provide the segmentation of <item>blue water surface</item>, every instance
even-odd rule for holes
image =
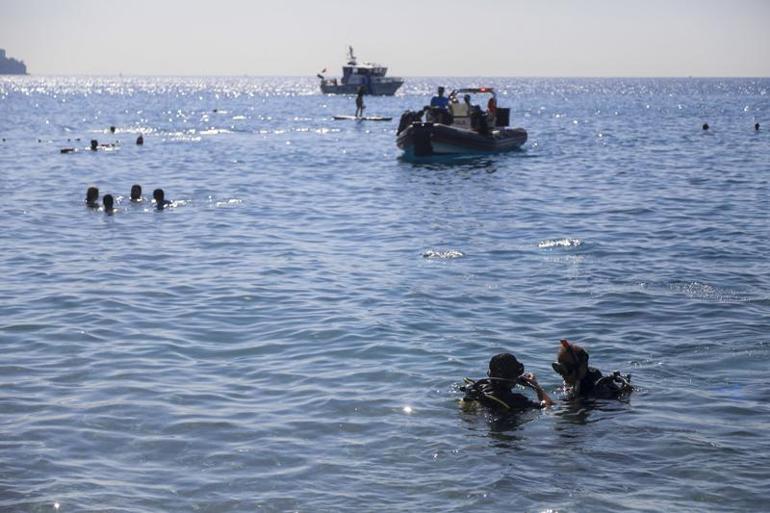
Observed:
[[[388,123],[333,121],[332,114],[353,114],[353,97],[321,96],[314,79],[290,78],[17,77],[0,79],[0,451],[0,512],[171,512],[759,512],[770,500],[770,384],[767,371],[770,354],[770,101],[770,79],[411,79],[396,97],[366,98],[367,114],[395,117]],[[512,124],[530,131],[523,152],[428,163],[404,161],[394,143],[399,113],[425,105],[438,86],[494,85],[501,105],[510,107]],[[511,350],[556,398],[561,381],[550,367],[562,337],[583,344],[597,368],[630,372],[638,388],[628,400],[582,405],[560,403],[546,411],[503,417],[459,406],[463,377],[483,377],[490,355]],[[114,216],[83,207],[85,189],[92,185],[119,198]],[[174,204],[155,212],[149,198],[158,186]],[[132,205],[127,197],[132,183],[142,184],[146,202]],[[84,150],[91,138],[118,146],[95,152]],[[133,144],[141,131],[145,146]]]

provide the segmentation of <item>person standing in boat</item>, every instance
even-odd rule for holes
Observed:
[[[495,97],[491,96],[488,101],[487,106],[487,120],[489,125],[493,127],[496,126],[496,117],[497,105]]]
[[[355,104],[356,102],[356,110],[355,117],[363,117],[363,112],[365,108],[363,97],[365,93],[365,89],[363,85],[358,88]]]
[[[443,86],[439,86],[437,90],[438,94],[431,99],[428,111],[427,121],[441,123],[448,125],[452,123],[452,118],[449,109],[449,98],[444,95],[445,88]]]

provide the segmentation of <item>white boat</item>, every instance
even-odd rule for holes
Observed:
[[[401,117],[397,133],[397,146],[404,151],[407,156],[426,157],[447,155],[480,154],[496,153],[518,149],[527,141],[528,134],[524,128],[509,128],[510,109],[497,106],[497,95],[492,87],[455,89],[449,96],[449,108],[426,107],[420,111],[407,111]],[[486,111],[471,103],[470,98],[474,94],[489,95]],[[460,95],[469,97],[468,101],[460,100]],[[426,121],[422,121],[422,115],[426,115]]]
[[[321,80],[320,87],[323,94],[358,94],[359,88],[364,87],[364,93],[368,95],[393,95],[403,83],[402,78],[392,77],[386,77],[387,67],[377,64],[368,62],[358,63],[351,46],[348,46],[348,63],[342,67],[343,73],[342,78],[326,78],[323,74],[326,70],[317,75]]]

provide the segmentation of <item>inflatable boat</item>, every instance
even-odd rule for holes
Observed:
[[[510,109],[497,107],[496,92],[491,88],[466,88],[453,91],[449,96],[449,105],[448,109],[427,107],[420,111],[407,111],[401,117],[397,133],[397,146],[404,151],[406,156],[424,157],[448,155],[479,154],[497,153],[519,149],[527,140],[527,133],[525,129],[508,127]],[[471,95],[489,95],[485,111],[479,105],[473,105]],[[423,122],[423,115],[427,118]]]

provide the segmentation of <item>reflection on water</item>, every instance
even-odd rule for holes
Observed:
[[[638,390],[620,399],[590,399],[580,398],[560,401],[554,411],[554,418],[558,421],[555,428],[558,432],[563,427],[565,430],[569,424],[576,425],[584,425],[589,423],[592,415],[600,414],[602,419],[612,418],[613,414],[620,414],[631,410],[633,398],[638,394]]]
[[[468,429],[475,433],[486,433],[492,446],[502,448],[515,449],[521,444],[526,443],[526,437],[521,428],[528,423],[536,420],[540,412],[527,411],[502,413],[492,411],[473,403],[461,402],[461,409],[460,418]]]
[[[494,446],[499,447],[514,448],[521,444],[526,443],[526,437],[525,433],[522,429],[526,424],[538,420],[540,413],[539,411],[528,411],[496,416],[489,419],[489,437],[496,442]]]
[[[492,157],[472,155],[454,155],[423,157],[412,157],[401,155],[398,158],[401,163],[410,167],[415,170],[436,171],[452,171],[461,172],[484,171],[487,173],[495,173],[498,169],[498,159],[505,158],[513,158],[516,152],[511,153],[496,155]]]

